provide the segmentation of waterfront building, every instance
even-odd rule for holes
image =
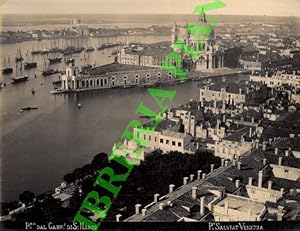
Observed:
[[[287,85],[296,88],[300,88],[300,74],[299,74],[295,71],[289,73],[281,71],[277,71],[276,73],[271,76],[268,76],[268,73],[265,74],[265,76],[258,75],[260,76],[254,75],[253,74],[250,76],[250,80],[256,82],[260,82],[265,84],[269,87],[274,88],[280,87],[284,85]]]
[[[123,48],[119,51],[117,56],[118,58],[118,62],[121,64],[137,65],[142,66],[157,67],[161,67],[163,62],[165,58],[172,50],[169,43],[163,42],[162,43],[146,44],[148,45],[142,44],[133,44],[129,47]]]
[[[159,68],[137,66],[133,65],[129,65],[114,63],[106,65],[97,67],[87,70],[82,71],[79,67],[72,66],[68,66],[65,73],[61,78],[61,88],[57,92],[81,91],[97,89],[114,88],[140,87],[149,86],[157,84],[170,84],[174,83],[179,82],[179,79],[174,76],[171,72],[164,71]]]
[[[204,100],[205,101],[218,101],[225,102],[232,105],[242,104],[248,101],[259,99],[266,99],[268,94],[267,93],[267,89],[265,85],[258,83],[255,84],[250,82],[241,83],[232,83],[225,85],[222,83],[217,83],[207,86],[200,88],[200,101]]]

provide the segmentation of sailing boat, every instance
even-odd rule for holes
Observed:
[[[26,56],[27,60],[28,61],[24,62],[24,69],[30,69],[38,67],[37,66],[37,62],[33,62],[31,61],[30,63],[29,58],[29,53],[27,50]]]
[[[58,57],[57,54],[57,53],[59,50],[59,49],[57,46],[54,50],[54,58],[53,56],[48,58],[48,59],[50,63],[51,64],[60,63],[62,61],[62,57]]]
[[[21,49],[19,48],[17,49],[16,62],[24,61],[23,60],[23,56],[22,58]]]
[[[29,77],[28,75],[23,75],[22,73],[22,63],[20,64],[21,66],[20,68],[18,68],[18,63],[16,63],[16,70],[17,74],[16,72],[17,76],[15,77],[10,78],[14,81],[11,83],[17,83],[27,81]],[[19,70],[18,72],[19,69],[21,72],[21,75],[18,75]]]
[[[3,70],[2,68],[2,74],[11,74],[13,72],[13,68],[10,67],[10,59],[8,56],[8,67],[6,67],[6,61],[4,56],[4,66],[3,64],[4,68]]]
[[[86,59],[86,54],[84,54],[84,63],[85,63],[82,67],[82,71],[92,68],[92,66],[93,65],[89,64],[89,54],[87,54],[87,58]],[[87,59],[87,63],[86,61]]]
[[[85,52],[91,52],[95,50],[91,45],[91,40],[89,43],[90,46],[86,48]],[[87,44],[88,46],[88,41],[90,40],[87,40]]]
[[[59,73],[59,70],[55,69],[57,70],[50,68],[48,68],[47,65],[45,58],[44,61],[45,68],[42,72],[42,75],[45,76],[53,75],[54,74]]]

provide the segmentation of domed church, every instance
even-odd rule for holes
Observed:
[[[209,37],[202,36],[201,38],[193,36],[188,29],[188,24],[186,23],[184,27],[173,24],[172,33],[172,46],[179,40],[185,42],[183,43],[187,45],[200,52],[196,59],[192,59],[189,54],[185,54],[182,50],[175,47],[174,51],[182,55],[182,65],[184,69],[200,71],[206,70],[207,71],[211,71],[218,68],[222,68],[224,65],[224,52],[219,48],[214,36],[214,30],[207,20],[204,12],[201,13],[199,20],[198,25],[208,26],[212,28],[211,32]]]

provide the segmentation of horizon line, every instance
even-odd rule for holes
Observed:
[[[186,13],[144,13],[140,14],[136,13],[126,13],[128,14],[122,13],[49,13],[33,13],[35,14],[29,13],[8,13],[2,12],[2,18],[6,15],[24,15],[29,16],[27,15],[33,16],[40,15],[38,16],[47,15],[67,15],[65,16],[72,15],[192,15],[190,16],[195,15],[195,16],[198,14]],[[252,16],[271,17],[289,17],[300,18],[300,16],[288,15],[268,15],[264,14],[264,15],[259,14],[255,15],[249,14],[212,14],[214,13],[208,15],[221,16]]]

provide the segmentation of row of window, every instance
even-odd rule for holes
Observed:
[[[160,141],[161,144],[165,144],[169,145],[171,144],[172,146],[176,146],[176,141],[171,141],[167,139],[165,140],[161,138]],[[180,147],[182,147],[182,142],[177,142],[177,146]],[[148,135],[148,140],[151,141],[152,139],[151,135]],[[143,135],[143,136],[144,141],[145,140],[147,139],[146,134]],[[158,137],[154,136],[154,141],[157,142],[157,138]],[[139,138],[139,132],[137,132],[137,138]]]

